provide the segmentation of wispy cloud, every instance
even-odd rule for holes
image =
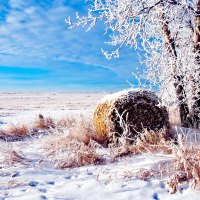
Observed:
[[[111,84],[128,86],[125,82],[125,80],[130,78],[134,66],[138,65],[135,53],[127,49],[122,52],[120,59],[108,61],[102,54],[100,48],[105,45],[103,44],[105,39],[104,32],[101,24],[97,25],[100,26],[91,31],[86,33],[81,27],[73,30],[67,30],[67,25],[64,20],[64,19],[78,11],[82,14],[84,14],[86,10],[82,0],[31,0],[27,1],[21,0],[12,0],[8,1],[4,0],[0,8],[0,66],[6,66],[10,67],[15,66],[19,66],[28,70],[31,68],[40,68],[47,69],[51,72],[46,76],[51,76],[51,74],[57,74],[57,81],[62,80],[61,84],[65,85],[70,84],[76,84],[72,81],[75,79],[77,84],[103,84],[107,85]],[[6,70],[0,67],[0,68],[0,73]]]

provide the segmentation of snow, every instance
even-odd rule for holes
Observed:
[[[104,93],[66,93],[56,92],[58,93],[53,92],[49,93],[45,92],[36,93],[32,92],[33,93],[0,93],[0,127],[6,126],[8,124],[30,123],[38,118],[38,114],[42,114],[45,116],[50,116],[54,118],[59,118],[64,117],[71,113],[90,112],[93,110],[98,100],[104,96]]]
[[[134,101],[138,96],[142,96],[143,94],[147,99],[147,97],[152,100],[150,101],[156,104],[156,105],[159,104],[160,101],[156,94],[154,92],[150,91],[143,90],[139,88],[133,88],[129,89],[125,89],[115,93],[105,95],[100,101],[100,103],[110,102],[108,103],[112,104],[118,100],[121,99],[125,100],[125,98],[132,99]]]
[[[170,160],[172,156],[159,154],[149,154],[137,155],[121,159],[117,162],[104,165],[95,165],[81,167],[68,170],[59,170],[54,168],[48,163],[40,163],[39,165],[40,156],[38,152],[38,147],[31,140],[29,141],[16,143],[16,148],[20,148],[29,160],[29,166],[19,166],[6,168],[1,171],[0,192],[1,199],[27,199],[31,200],[42,199],[108,199],[132,199],[136,200],[147,199],[167,199],[171,200],[180,199],[186,199],[197,200],[200,192],[187,189],[180,191],[176,194],[169,194],[166,187],[165,180],[158,179],[154,178],[149,181],[140,180],[130,174],[142,169],[149,169],[159,162],[164,162]]]
[[[152,200],[178,200],[180,199],[195,200],[199,199],[200,192],[187,188],[180,190],[175,194],[169,194],[166,182],[168,181],[158,176],[153,177],[149,180],[145,181],[138,178],[134,175],[142,169],[154,169],[158,163],[171,161],[172,155],[154,154],[149,153],[124,157],[113,163],[109,162],[104,165],[92,165],[71,169],[61,170],[56,168],[50,163],[46,161],[40,162],[42,159],[40,145],[37,138],[31,138],[27,140],[12,142],[14,149],[21,152],[25,157],[28,164],[26,165],[17,164],[14,166],[5,166],[0,169],[0,200],[34,200],[57,199],[74,200],[78,199],[83,200],[85,199],[90,200],[118,200],[116,199],[125,200]],[[90,111],[95,105],[102,94],[93,94],[93,100],[85,98],[88,95],[72,94],[76,97],[80,99],[89,105],[85,111]],[[9,119],[14,122],[20,119],[22,120],[22,116],[26,116],[24,119],[31,113],[38,112],[30,102],[32,109],[30,111],[22,113],[22,111],[19,117],[16,110],[14,115]],[[50,112],[45,108],[40,110],[42,114],[46,111],[55,116],[58,115],[59,110],[55,106],[55,111],[52,107]],[[71,102],[75,111],[80,109],[77,105],[79,104]],[[9,123],[8,119],[2,117],[3,122]],[[8,99],[12,99],[12,95],[7,95]],[[64,95],[67,99],[67,94]],[[27,105],[30,103],[26,101]]]

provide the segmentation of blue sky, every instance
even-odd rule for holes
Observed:
[[[85,29],[80,27],[72,30],[68,30],[65,20],[68,16],[75,16],[76,11],[83,15],[87,12],[87,8],[83,0],[1,0],[0,7],[0,91],[16,90],[21,91],[48,90],[71,91],[111,91],[129,87],[129,84],[125,81],[135,82],[131,72],[139,65],[137,55],[133,49],[124,48],[120,55],[120,59],[114,59],[108,60],[102,55],[101,48],[109,49],[104,43],[109,37],[104,35],[104,28],[103,24],[99,24],[89,32],[85,32]]]

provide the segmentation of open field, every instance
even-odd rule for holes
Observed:
[[[20,122],[21,119],[26,121],[40,113],[43,114],[58,116],[57,115],[61,116],[66,114],[70,111],[75,112],[81,110],[89,111],[93,110],[99,99],[106,94],[100,93],[49,93],[41,92],[37,93],[31,92],[33,93],[0,93],[0,123],[7,123]]]
[[[9,134],[20,136],[9,142],[3,139],[4,135],[0,138],[0,200],[16,200],[27,199],[31,200],[58,199],[68,200],[99,199],[110,199],[139,200],[143,199],[152,200],[176,200],[181,199],[198,200],[200,194],[198,186],[200,176],[199,172],[195,172],[190,163],[196,163],[200,151],[198,145],[198,135],[196,130],[185,130],[177,127],[176,131],[189,139],[184,145],[180,140],[178,147],[164,141],[161,134],[154,138],[148,131],[143,139],[139,140],[135,146],[128,146],[122,142],[120,146],[116,147],[112,146],[106,148],[102,146],[100,141],[96,138],[92,120],[92,114],[97,103],[100,98],[106,94],[99,93],[1,93],[0,96],[1,107],[0,112],[1,130],[10,130]],[[185,170],[191,171],[191,179],[185,178]],[[43,114],[45,123],[38,121],[38,114]],[[37,134],[28,135],[34,128]],[[181,164],[192,169],[185,169]],[[182,174],[182,180],[180,177],[180,171]],[[193,135],[192,139],[189,137]]]

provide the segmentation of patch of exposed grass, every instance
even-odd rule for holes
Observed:
[[[87,138],[87,134],[83,137],[78,137],[72,134],[72,135],[67,131],[66,130],[60,131],[60,130],[56,132],[58,133],[54,133],[53,137],[51,136],[47,136],[43,138],[41,142],[43,150],[43,157],[47,158],[47,160],[53,163],[56,168],[71,168],[78,167],[90,164],[101,164],[105,162],[105,161],[104,157],[100,154],[99,155],[97,146],[101,146],[99,144],[94,141],[90,140],[90,138]],[[86,144],[85,140],[89,140],[90,141]]]
[[[46,117],[46,119],[43,115],[39,114],[38,119],[39,120],[35,121],[34,126],[34,128],[42,129],[46,129],[55,128],[56,126],[56,125],[54,121],[51,117]]]
[[[178,144],[173,146],[172,150],[172,154],[174,158],[171,165],[171,170],[173,173],[170,177],[168,184],[170,193],[176,193],[178,189],[178,187],[184,184],[189,184],[187,185],[192,187],[192,188],[200,190],[200,148],[199,144],[188,145],[188,144],[184,142],[181,136],[179,135],[178,142]]]
[[[84,165],[105,163],[105,157],[109,158],[112,162],[117,160],[118,158],[133,154],[139,154],[145,152],[164,152],[171,153],[165,137],[167,131],[163,130],[159,133],[145,131],[137,141],[135,144],[129,144],[125,142],[127,138],[122,138],[116,143],[110,144],[108,148],[104,148],[104,143],[107,141],[104,141],[100,138],[97,137],[93,126],[92,121],[88,116],[81,115],[74,120],[72,125],[71,121],[71,117],[68,122],[67,119],[62,119],[62,123],[65,123],[65,128],[61,127],[61,126],[54,130],[54,132],[42,138],[40,142],[43,150],[43,157],[48,159],[51,162],[57,167],[62,168],[69,168],[78,167]],[[68,127],[69,123],[71,126]]]
[[[12,125],[6,130],[7,134],[8,135],[13,136],[17,136],[21,137],[19,136],[24,136],[29,134],[29,130],[27,126],[26,125],[22,125],[16,126],[17,125]]]
[[[2,168],[6,166],[13,166],[17,164],[21,164],[26,165],[26,163],[24,155],[22,155],[22,153],[14,149],[13,145],[6,142],[1,142],[0,145],[0,165]]]

